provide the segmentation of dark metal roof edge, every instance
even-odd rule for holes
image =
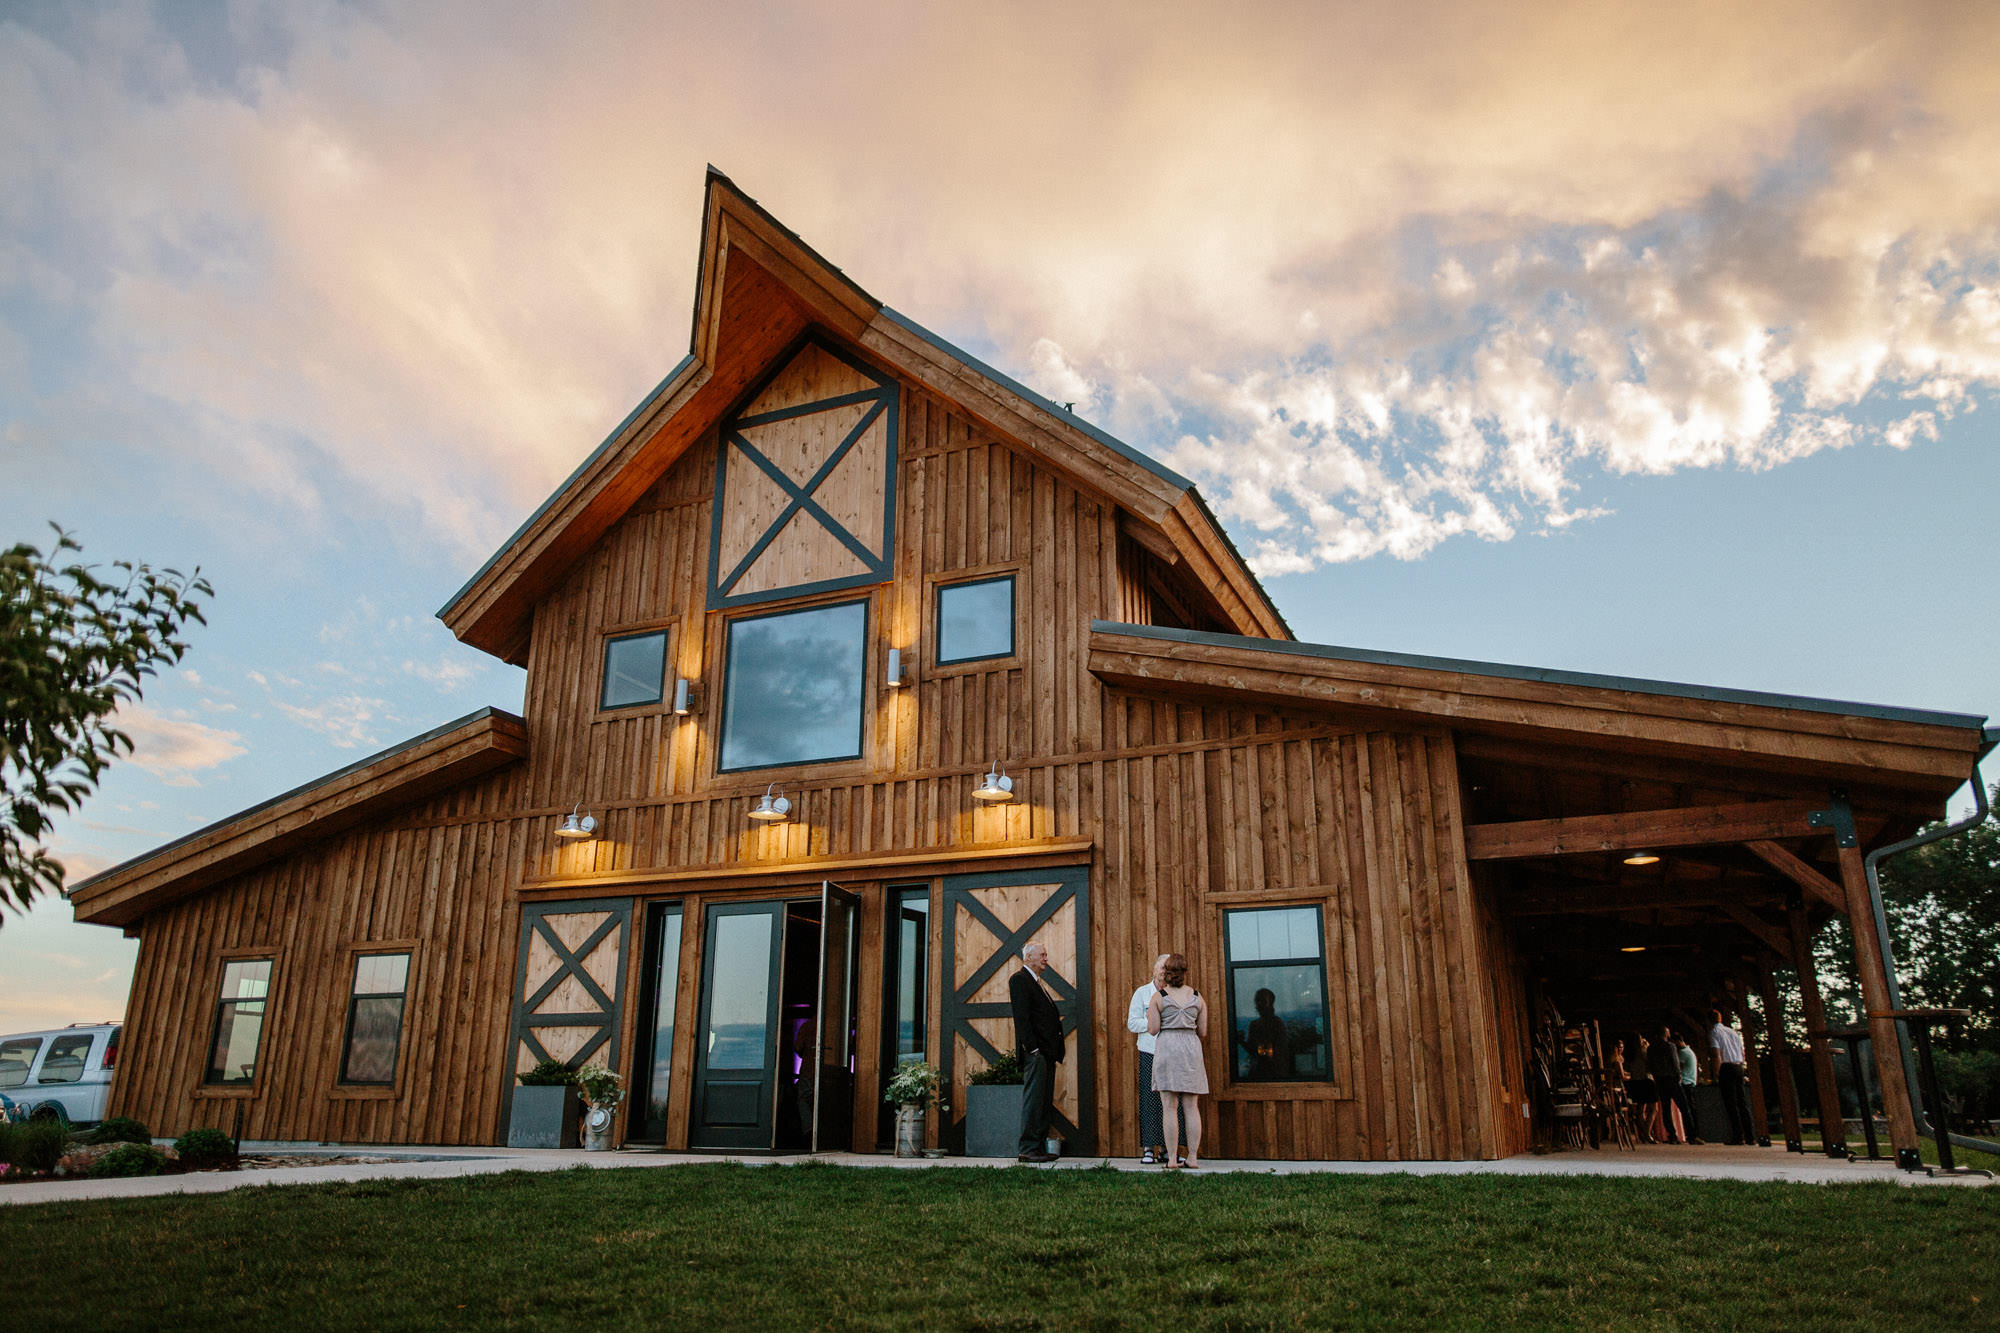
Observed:
[[[669,373],[568,476],[495,551],[457,592],[435,613],[438,619],[443,620],[521,539],[620,438],[627,430],[697,363],[690,352]]]
[[[325,786],[371,765],[492,717],[506,718],[520,724],[522,719],[501,709],[487,706],[380,751],[200,828],[67,887],[64,897],[70,897],[91,885],[155,860],[174,850],[313,790]]]
[[[1070,424],[1116,453],[1182,490],[1193,490],[1194,482],[1052,401],[894,309],[883,304],[880,312],[895,323],[1055,417]]]
[[[1980,716],[1656,680],[1401,653],[1093,620],[1092,631],[1148,638],[1319,658],[1673,697],[1827,713],[1925,725],[1981,730],[1986,720]]]

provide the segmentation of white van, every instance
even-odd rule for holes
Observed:
[[[91,1124],[103,1120],[117,1060],[122,1024],[78,1024],[62,1029],[0,1037],[0,1096],[12,1102],[15,1119],[58,1119],[77,1124]]]

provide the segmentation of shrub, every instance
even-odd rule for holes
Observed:
[[[0,1125],[0,1157],[17,1171],[33,1173],[46,1173],[53,1170],[57,1162],[66,1152],[70,1136],[68,1126],[59,1120],[34,1120]]]
[[[578,1074],[561,1061],[548,1059],[540,1062],[532,1069],[517,1076],[523,1086],[557,1086],[576,1083]]]
[[[94,1144],[101,1144],[118,1142],[150,1144],[152,1140],[151,1130],[143,1123],[129,1117],[115,1117],[102,1122],[84,1136],[84,1141]]]
[[[1020,1085],[1024,1079],[1017,1054],[1012,1051],[1002,1051],[998,1058],[984,1068],[969,1074],[967,1082],[974,1085]]]
[[[166,1160],[165,1155],[152,1145],[127,1142],[122,1144],[99,1160],[89,1171],[91,1178],[121,1178],[159,1175],[163,1171]]]
[[[176,1140],[174,1145],[182,1163],[189,1171],[234,1164],[238,1156],[235,1144],[227,1134],[213,1128],[198,1128],[189,1131]]]

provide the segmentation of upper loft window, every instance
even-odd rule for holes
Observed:
[[[1014,578],[1010,575],[976,581],[942,586],[937,589],[937,661],[939,665],[1009,657],[1015,653]]]
[[[612,709],[660,703],[664,696],[668,633],[662,630],[610,638],[605,643],[600,709]]]
[[[743,618],[729,624],[719,769],[728,771],[857,758],[862,754],[863,693],[867,637],[867,603],[860,601],[804,610]]]

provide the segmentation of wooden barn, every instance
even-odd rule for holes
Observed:
[[[113,1110],[167,1132],[214,1124],[255,1140],[477,1145],[506,1141],[516,1074],[544,1058],[611,1064],[632,1080],[622,1139],[676,1149],[877,1151],[889,1141],[880,1089],[899,1062],[925,1056],[951,1075],[954,1109],[930,1133],[954,1143],[966,1079],[1009,1042],[1005,999],[1014,954],[1038,938],[1074,1041],[1058,1085],[1059,1128],[1073,1153],[1136,1153],[1136,1058],[1125,1007],[1159,951],[1182,951],[1213,1007],[1208,1155],[1236,1158],[1477,1159],[1522,1152],[1537,1129],[1534,1041],[1545,1016],[1681,1022],[1713,1002],[1757,1018],[1777,1004],[1770,982],[1831,915],[1853,920],[1870,1011],[1889,1009],[1860,856],[1934,818],[1995,738],[1979,718],[1298,643],[1191,483],[880,304],[719,174],[708,176],[691,352],[439,614],[461,641],[527,670],[525,717],[486,709],[74,886],[77,919],[119,927],[140,941]],[[1899,1063],[1878,1062],[1897,1146],[1916,1142]],[[819,1111],[798,1108],[799,1072],[815,1066]],[[1249,1039],[1259,1014],[1283,1019],[1283,1042]]]

